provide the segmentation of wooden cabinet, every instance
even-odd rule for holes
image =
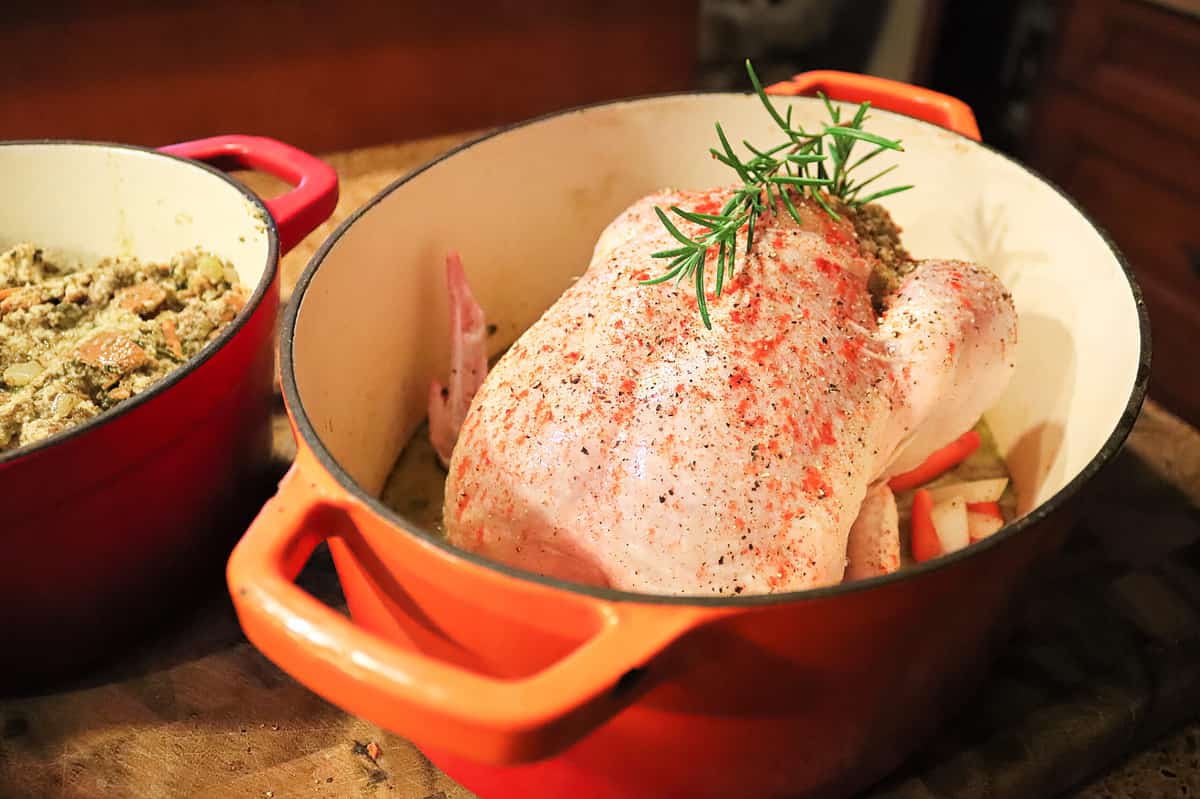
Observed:
[[[1194,424],[1200,424],[1200,3],[1193,3],[1197,13],[1186,13],[1185,4],[1164,5],[1137,0],[1079,0],[1063,4],[1060,40],[1047,81],[1037,102],[1031,138],[1031,163],[1070,193],[1106,229],[1130,261],[1143,288],[1151,318],[1153,347],[1151,395]]]
[[[584,103],[689,88],[695,67],[698,0],[615,0],[603,3],[576,3],[553,0],[449,0],[445,2],[378,2],[374,0],[106,0],[70,0],[56,3],[0,3],[0,110],[0,138],[85,138],[157,145],[220,133],[268,134],[314,152],[349,149],[451,132],[477,130]]]

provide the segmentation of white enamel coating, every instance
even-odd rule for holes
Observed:
[[[177,252],[200,245],[232,261],[244,285],[253,289],[263,279],[270,252],[269,231],[257,206],[224,179],[192,163],[132,148],[91,144],[55,143],[0,144],[0,183],[4,191],[0,203],[0,251],[25,240],[44,246],[48,253],[88,264],[109,255],[132,255],[145,259],[166,259]]]
[[[302,301],[295,333],[295,368],[300,397],[313,426],[335,458],[369,492],[379,492],[398,452],[423,418],[429,381],[444,378],[448,351],[444,255],[457,247],[476,295],[498,331],[491,343],[494,352],[512,342],[586,266],[597,235],[615,214],[638,197],[663,186],[697,188],[729,181],[731,172],[705,154],[715,140],[713,121],[721,121],[732,141],[774,142],[771,124],[756,97],[735,95],[689,95],[625,102],[572,112],[520,127],[469,147],[413,177],[364,213],[328,250]],[[987,418],[1011,467],[1022,513],[1047,500],[1082,470],[1113,432],[1130,398],[1140,355],[1138,311],[1129,283],[1104,239],[1066,199],[1014,162],[938,127],[875,110],[871,130],[904,141],[905,153],[876,159],[879,168],[899,164],[889,179],[918,187],[884,201],[904,230],[905,243],[916,257],[967,258],[995,270],[1012,290],[1021,319],[1016,372],[1008,391]],[[795,120],[814,126],[825,116],[819,100],[793,98]]]

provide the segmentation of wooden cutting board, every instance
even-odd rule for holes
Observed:
[[[1187,727],[1168,743],[1169,758],[1150,752],[1132,766],[1111,771],[1123,758],[1200,715],[1200,434],[1150,403],[1119,460],[1102,477],[1106,484],[1067,550],[1046,568],[1043,587],[1030,598],[1023,623],[981,692],[930,746],[869,795],[891,799],[998,799],[1057,796],[1100,774],[1152,796],[1186,795],[1165,790],[1200,792],[1200,766],[1196,754],[1200,726]],[[293,682],[244,640],[222,586],[215,586],[212,596],[166,631],[86,680],[39,696],[0,699],[0,799],[216,797],[394,797],[398,799],[468,799],[471,795],[440,773],[408,742],[340,711]],[[285,295],[315,248],[338,222],[402,173],[460,141],[460,136],[330,156],[342,178],[341,200],[335,216],[283,261]],[[332,604],[341,602],[335,574],[323,549],[300,578],[306,589]],[[280,415],[276,437],[281,469],[293,452],[285,420]],[[243,178],[262,193],[278,191],[279,183],[252,174]],[[1074,795],[1103,796],[1099,786]]]

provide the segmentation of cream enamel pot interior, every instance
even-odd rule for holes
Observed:
[[[584,588],[505,568],[457,550],[384,507],[377,498],[395,458],[424,417],[428,384],[447,369],[448,343],[443,257],[458,248],[477,297],[497,329],[492,350],[508,346],[584,270],[599,231],[635,198],[665,186],[703,187],[731,180],[727,169],[706,155],[718,119],[733,140],[771,141],[772,125],[755,96],[691,93],[605,104],[539,118],[466,145],[393,184],[339,228],[308,266],[284,317],[282,382],[299,443],[297,462],[230,558],[228,582],[249,640],[319,695],[414,740],[445,771],[482,797],[771,797],[838,794],[864,786],[898,763],[976,683],[1005,627],[1008,607],[1032,565],[1059,546],[1093,477],[1122,444],[1143,401],[1149,354],[1148,325],[1138,289],[1112,244],[1068,198],[1024,166],[958,133],[897,113],[873,110],[872,131],[904,141],[892,179],[918,188],[886,200],[916,257],[962,257],[995,269],[1012,291],[1021,317],[1015,378],[987,419],[1013,472],[1022,518],[982,544],[885,578],[797,594],[719,599],[666,598]],[[291,580],[319,541],[328,540],[349,605],[349,620],[297,589]],[[929,116],[939,96],[884,81],[849,81],[829,93]],[[808,128],[824,118],[819,100],[781,98]]]
[[[214,341],[151,388],[80,426],[0,455],[0,537],[5,549],[0,561],[0,670],[5,691],[79,673],[98,659],[118,651],[150,622],[220,585],[220,569],[240,530],[267,495],[276,476],[270,446],[278,290],[277,259],[331,214],[337,199],[337,175],[323,162],[276,140],[224,135],[156,150],[104,143],[52,141],[0,143],[4,197],[0,204],[0,251],[20,242],[35,242],[53,255],[88,264],[113,254],[163,260],[198,245],[229,259],[252,295],[240,313]],[[205,161],[259,168],[294,184],[294,189],[266,202]]]

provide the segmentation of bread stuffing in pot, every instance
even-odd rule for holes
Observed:
[[[248,296],[231,264],[200,248],[181,252],[168,260],[149,262],[131,256],[109,257],[83,269],[47,254],[41,246],[23,242],[0,254],[0,453],[37,442],[84,422],[142,392],[197,353],[235,318]]]
[[[925,560],[959,548],[1002,527],[1001,498],[1008,490],[1002,464],[984,479],[966,480],[954,472],[987,441],[979,420],[1001,395],[1014,368],[1017,316],[1011,296],[995,275],[972,262],[910,259],[888,214],[876,201],[907,187],[880,188],[861,163],[902,146],[864,131],[866,104],[847,117],[830,103],[830,122],[818,130],[803,130],[773,107],[750,72],[780,137],[737,154],[720,129],[712,155],[731,168],[735,182],[703,190],[663,190],[636,200],[601,233],[586,272],[489,369],[486,357],[485,310],[476,305],[456,254],[446,262],[453,330],[450,380],[430,389],[430,435],[446,467],[443,524],[450,543],[507,564],[567,580],[654,594],[739,595],[795,591],[894,572],[910,559]]]

